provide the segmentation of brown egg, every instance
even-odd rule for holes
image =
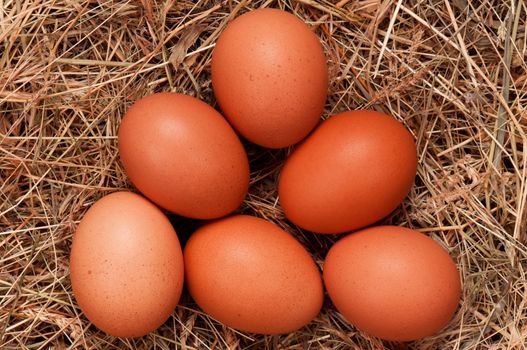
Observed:
[[[340,313],[352,324],[365,333],[390,341],[410,341],[432,335],[446,326],[452,317],[460,301],[461,286],[459,274],[454,263],[448,253],[432,239],[418,232],[403,227],[387,226],[367,228],[340,239],[330,250],[324,264],[324,280],[329,296]]]
[[[319,270],[305,248],[292,236],[277,226],[265,220],[249,216],[233,216],[209,224],[197,230],[191,237],[184,250],[185,268],[187,288],[198,305],[207,313],[224,324],[243,331],[265,334],[285,333],[295,331],[310,322],[320,311],[323,299],[323,290]]]
[[[371,224],[385,217],[401,203],[408,193],[414,181],[417,162],[416,150],[412,136],[401,124],[391,117],[379,112],[358,110],[335,115],[322,123],[292,154],[287,160],[280,176],[279,185],[279,193],[280,203],[288,219],[302,228],[319,233],[340,233],[357,229]]]
[[[159,209],[143,197],[129,192],[117,192],[100,199],[90,208],[82,219],[73,237],[70,261],[70,274],[73,291],[76,301],[87,318],[100,329],[112,335],[122,337],[135,337],[142,336],[156,329],[168,319],[179,301],[184,279],[183,256],[177,235],[169,221]]]
[[[133,183],[143,194],[160,206],[174,213],[191,218],[208,219],[224,216],[239,207],[247,191],[249,179],[249,170],[247,156],[241,143],[234,131],[220,114],[205,103],[192,97],[175,93],[157,93],[138,100],[127,112],[119,129],[119,152],[126,172]]]
[[[302,20],[287,12],[275,9],[259,9],[247,13],[232,21],[221,34],[216,44],[212,58],[212,82],[215,95],[223,112],[235,129],[248,140],[265,147],[278,148],[289,146],[303,139],[316,125],[323,111],[328,89],[328,74],[325,56],[318,37],[310,30]]]

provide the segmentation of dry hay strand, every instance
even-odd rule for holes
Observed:
[[[2,0],[0,16],[0,349],[11,349],[407,349],[522,349],[527,341],[526,286],[527,117],[526,6],[523,0],[431,0],[253,1],[193,1]],[[216,39],[229,20],[258,6],[282,8],[304,19],[322,39],[329,60],[331,86],[324,117],[348,109],[373,108],[393,115],[413,133],[419,151],[419,167],[415,185],[405,202],[383,222],[411,227],[425,232],[447,249],[459,267],[464,285],[461,305],[449,326],[433,337],[407,344],[388,343],[365,335],[346,323],[327,298],[322,312],[311,324],[292,334],[265,336],[241,333],[225,327],[203,314],[186,294],[170,319],[155,332],[139,339],[119,339],[106,335],[90,324],[73,301],[68,274],[68,259],[72,233],[90,204],[112,191],[132,188],[118,160],[116,132],[124,111],[134,100],[156,91],[175,91],[192,95],[215,105],[210,80],[210,57]],[[305,243],[319,265],[337,236],[315,236],[288,223],[277,203],[276,182],[281,165],[290,150],[268,151],[246,143],[252,170],[251,190],[239,212],[252,214],[278,223]],[[187,235],[195,227],[194,223],[172,218],[182,235]]]

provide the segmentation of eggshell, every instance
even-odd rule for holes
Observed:
[[[398,121],[387,115],[373,111],[358,110],[335,115],[322,123],[292,154],[287,160],[281,173],[279,183],[279,200],[287,218],[302,228],[319,233],[340,233],[357,229],[371,224],[385,217],[401,203],[411,188],[416,174],[417,158],[416,149],[412,136]]]
[[[328,74],[325,56],[318,37],[310,30],[302,20],[287,12],[275,9],[259,9],[247,13],[230,22],[218,39],[212,57],[212,82],[215,95],[223,112],[233,127],[247,139],[259,145],[271,148],[279,148],[289,146],[303,139],[316,125],[323,111],[328,89]]]
[[[175,231],[168,220],[160,210],[147,200],[140,196],[129,192],[117,192],[100,199],[86,213],[73,236],[73,240],[70,259],[70,274],[73,291],[76,301],[87,318],[100,329],[112,335],[122,337],[138,337],[153,331],[166,321],[178,303],[180,297],[184,279],[183,257],[179,241]]]
[[[320,274],[312,258],[301,244],[292,236],[277,226],[265,220],[249,216],[233,216],[209,224],[197,230],[191,237],[184,250],[185,268],[187,288],[198,305],[207,313],[224,324],[243,331],[266,334],[285,333],[295,331],[310,322],[320,311],[323,299],[323,292]]]
[[[349,322],[370,335],[393,341],[410,341],[432,335],[446,326],[452,317],[460,301],[461,286],[459,274],[453,261],[447,252],[432,239],[418,232],[403,227],[387,226],[379,226],[362,230],[342,238],[330,250],[324,262],[324,281],[330,297],[337,309]]]
[[[146,196],[160,206],[182,216],[199,219],[209,219],[223,216],[238,208],[246,195],[249,179],[249,170],[247,156],[241,143],[234,131],[222,116],[207,104],[193,97],[175,93],[157,93],[145,97],[134,103],[126,113],[120,126],[118,136],[120,156],[126,172],[134,185]]]

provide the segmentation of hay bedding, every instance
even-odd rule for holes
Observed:
[[[374,108],[387,112],[405,124],[415,137],[420,157],[417,180],[408,198],[385,222],[412,227],[427,233],[447,248],[460,269],[464,284],[462,303],[451,324],[438,335],[406,346],[413,349],[522,349],[527,340],[526,283],[527,118],[526,5],[523,1],[418,0],[284,1],[190,1],[0,0],[0,349],[92,348],[97,349],[403,349],[403,345],[379,341],[361,334],[343,320],[327,300],[318,319],[296,333],[278,336],[245,335],[224,327],[201,313],[186,294],[171,318],[156,333],[134,340],[113,338],[97,330],[82,316],[72,297],[68,274],[68,260],[71,236],[82,215],[94,201],[114,190],[132,188],[119,162],[115,136],[124,110],[135,100],[151,92],[171,90],[193,95],[214,104],[210,81],[210,58],[215,40],[228,21],[251,8],[266,6],[287,9],[313,26],[323,42],[329,60],[331,89],[324,116],[349,109]],[[279,169],[289,150],[265,150],[246,143],[251,161],[252,181],[250,193],[239,211],[269,219],[296,235],[308,248],[319,265],[336,236],[316,236],[290,225],[277,205],[276,182]],[[171,217],[184,239],[199,223]]]

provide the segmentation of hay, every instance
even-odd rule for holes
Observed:
[[[443,0],[415,1],[343,0],[335,4],[329,1],[139,1],[1,0],[0,19],[0,349],[88,348],[99,349],[272,349],[401,349],[405,346],[366,337],[344,321],[327,300],[318,319],[296,333],[278,336],[245,335],[224,327],[201,313],[186,294],[172,317],[158,331],[140,339],[127,340],[110,337],[89,324],[73,300],[68,275],[68,259],[72,234],[82,215],[95,200],[115,190],[131,188],[117,157],[116,132],[124,111],[135,99],[153,92],[170,90],[189,94],[214,104],[210,80],[210,58],[215,40],[228,21],[239,14],[260,6],[279,7],[296,14],[316,29],[323,42],[329,60],[331,89],[324,116],[349,109],[374,108],[387,112],[405,124],[415,137],[420,157],[416,183],[408,198],[385,222],[417,228],[433,237],[449,251],[461,271],[464,285],[462,303],[451,324],[438,335],[407,345],[413,349],[519,349],[527,342],[526,304],[527,234],[527,123],[526,4],[521,0]],[[276,179],[288,150],[268,151],[246,143],[251,160],[252,188],[240,211],[276,221],[306,244],[319,265],[336,236],[314,236],[288,224],[277,204]],[[172,218],[183,236],[192,231],[194,223]]]

